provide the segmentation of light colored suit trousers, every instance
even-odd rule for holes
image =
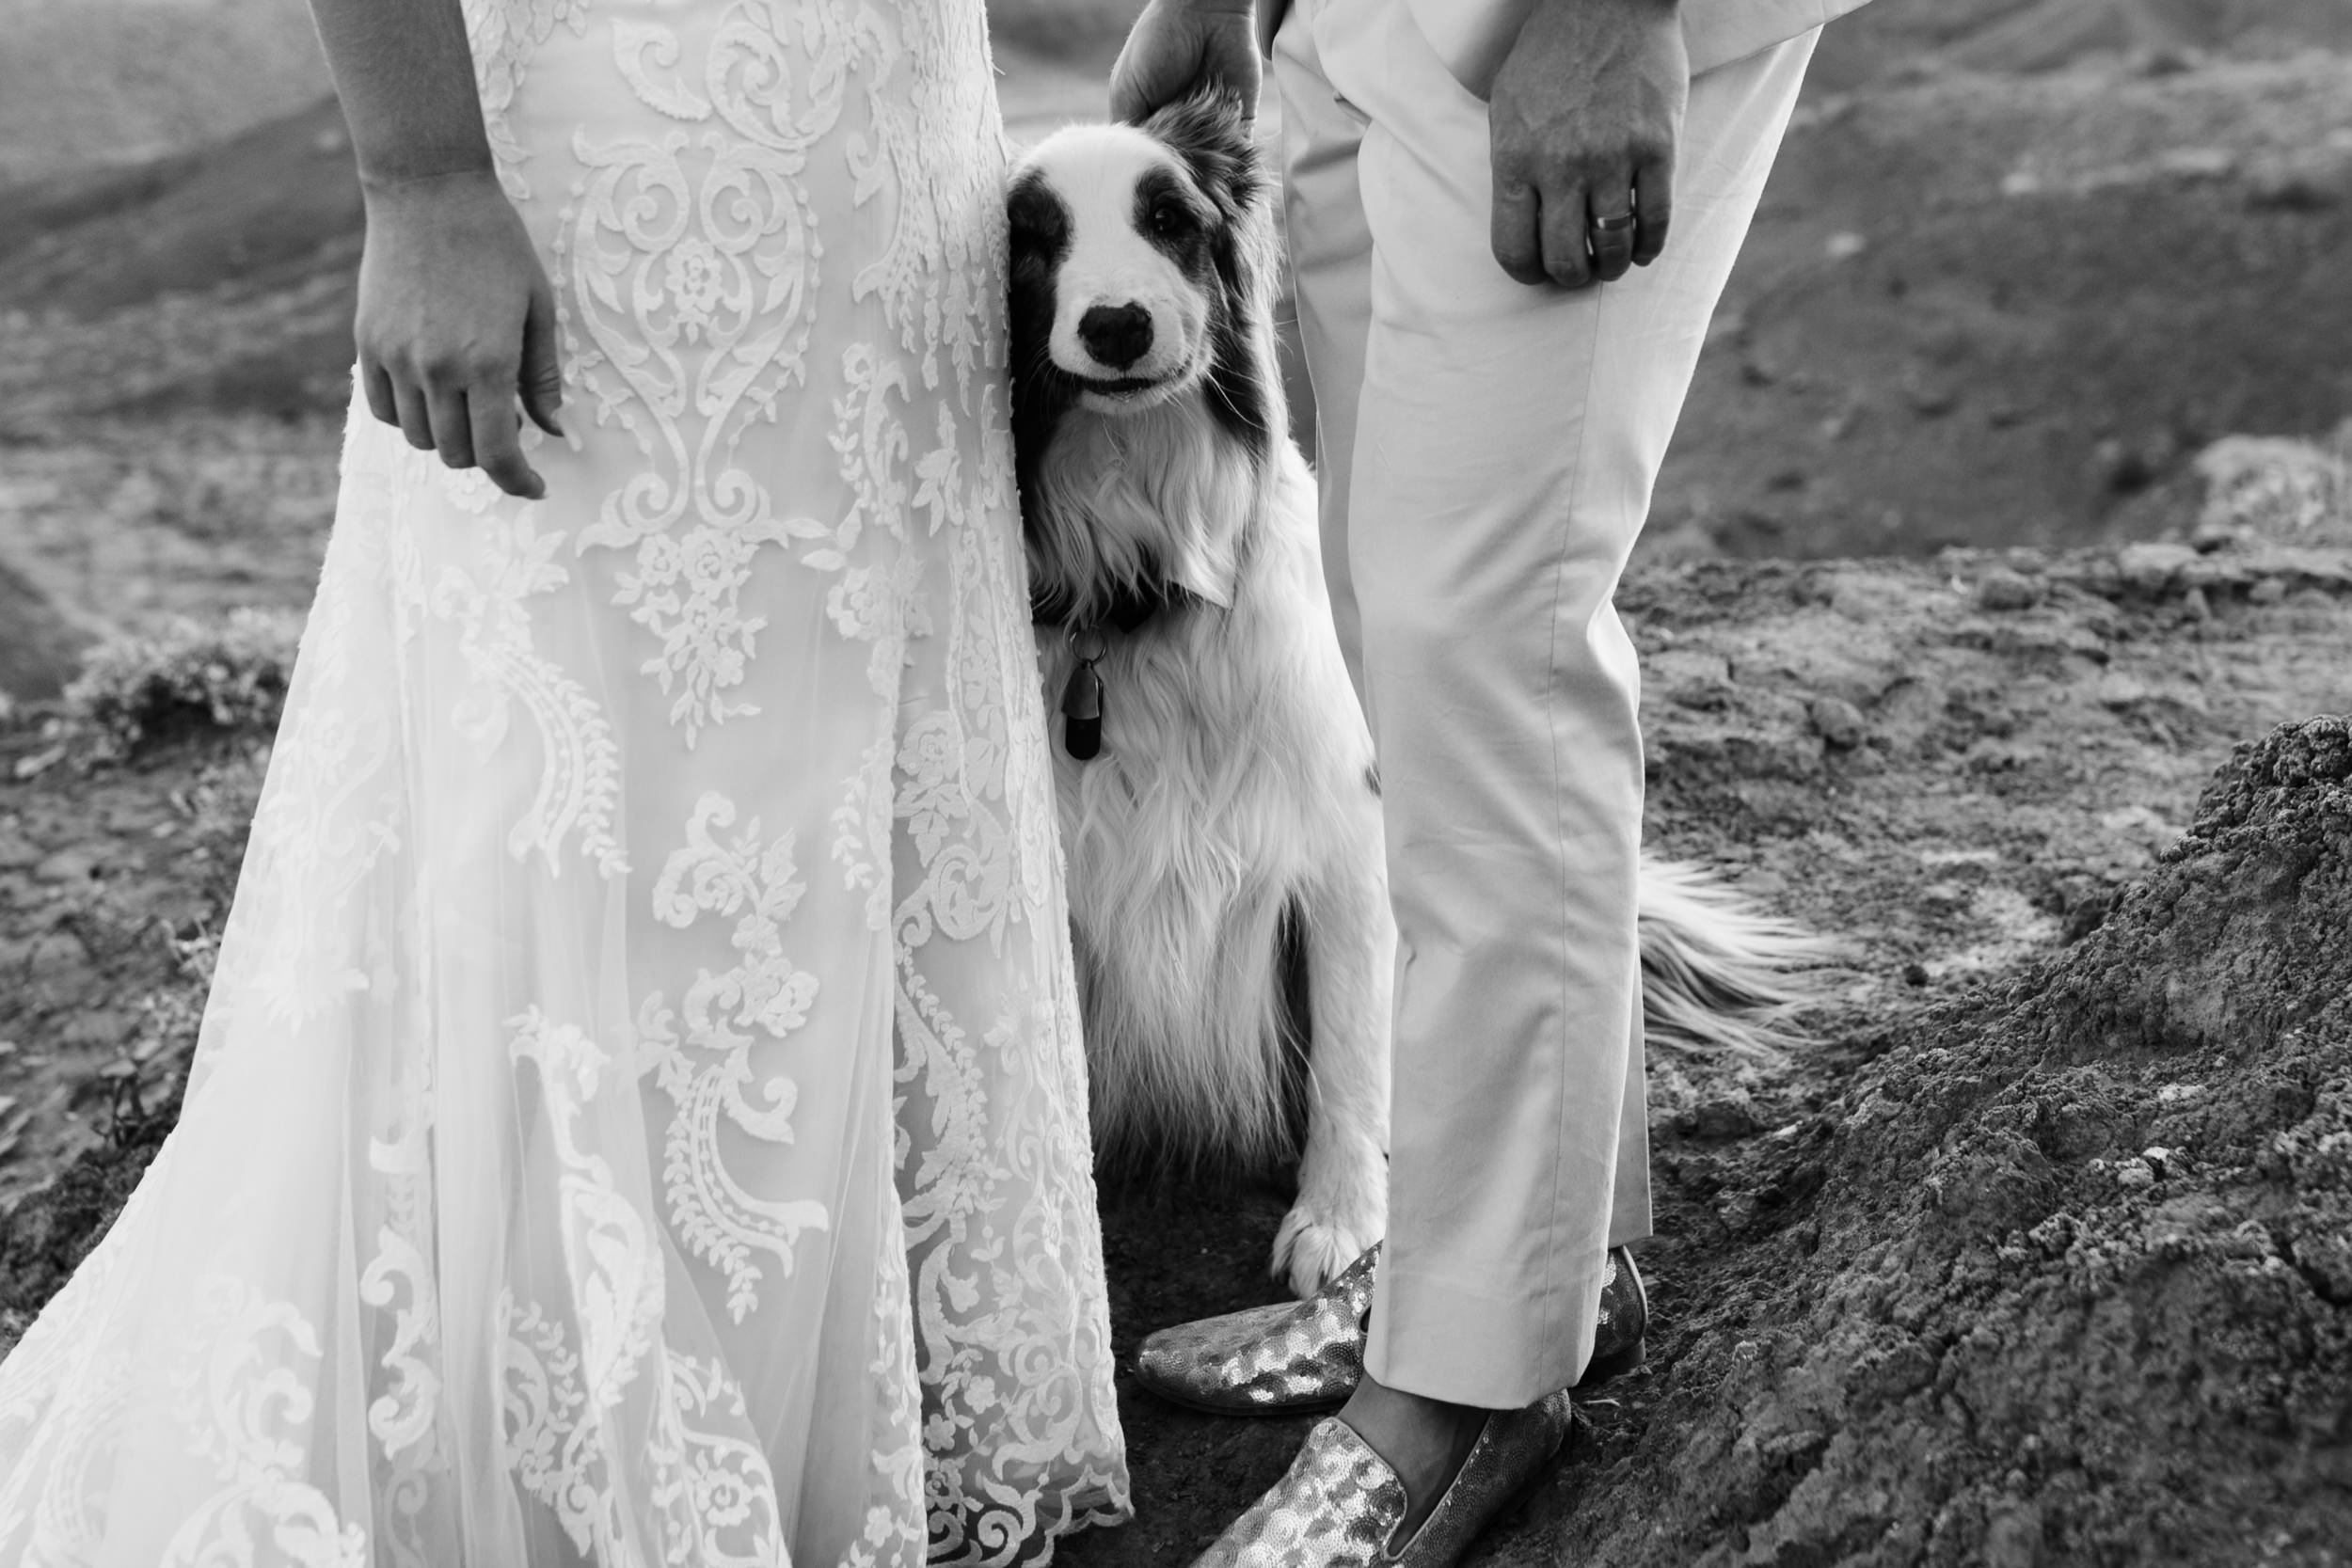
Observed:
[[[1605,1248],[1650,1232],[1635,902],[1643,784],[1636,655],[1612,604],[1714,309],[1774,157],[1816,38],[1808,32],[1693,77],[1663,258],[1620,281],[1576,293],[1514,283],[1489,252],[1490,159],[1486,106],[1439,60],[1405,0],[1295,0],[1273,47],[1282,103],[1288,230],[1302,332],[1318,408],[1325,558],[1335,615],[1378,746],[1391,896],[1398,926],[1389,1235],[1375,1292],[1367,1365],[1383,1385],[1466,1404],[1516,1408],[1575,1382],[1590,1354]]]

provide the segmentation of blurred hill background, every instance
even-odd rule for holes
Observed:
[[[0,0],[0,180],[14,180],[187,150],[308,104],[326,89],[326,72],[310,25],[307,0]]]
[[[1951,543],[2065,545],[2185,532],[2195,517],[2194,454],[2227,434],[2326,436],[2352,413],[2352,7],[2342,0],[1880,0],[1830,30],[1664,474],[1645,550],[1676,556],[1927,554]],[[305,601],[330,509],[361,216],[349,152],[301,0],[0,0],[0,569],[47,598],[66,623],[96,630],[153,610]],[[993,0],[1002,99],[1015,137],[1101,112],[1103,76],[1139,0]]]

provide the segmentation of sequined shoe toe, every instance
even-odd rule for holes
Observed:
[[[1566,1438],[1570,1405],[1565,1391],[1525,1409],[1492,1413],[1461,1469],[1426,1521],[1407,1539],[1399,1540],[1409,1504],[1405,1488],[1389,1465],[1344,1422],[1328,1417],[1314,1428],[1287,1473],[1199,1560],[1195,1568],[1453,1568],[1478,1535],[1540,1481]]]
[[[1294,1415],[1338,1409],[1362,1377],[1366,1318],[1381,1247],[1376,1243],[1317,1293],[1301,1301],[1267,1306],[1160,1330],[1145,1339],[1136,1368],[1138,1381],[1151,1391],[1180,1405],[1216,1415]],[[1640,1365],[1645,1353],[1646,1296],[1629,1253],[1621,1247],[1609,1252],[1597,1320],[1595,1347],[1578,1388],[1590,1389]]]
[[[1312,1296],[1190,1323],[1153,1333],[1143,1341],[1136,1370],[1140,1384],[1174,1403],[1216,1415],[1285,1415],[1334,1409],[1344,1403],[1362,1375],[1365,1330],[1380,1248],[1376,1243]]]

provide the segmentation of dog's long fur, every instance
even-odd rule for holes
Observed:
[[[1336,641],[1321,565],[1313,482],[1289,433],[1272,327],[1279,269],[1265,182],[1235,102],[1208,92],[1164,110],[1143,127],[1075,126],[1041,143],[1017,171],[1010,198],[1016,444],[1049,713],[1077,664],[1071,627],[1102,637],[1103,752],[1089,762],[1072,757],[1056,720],[1056,775],[1099,1148],[1112,1161],[1143,1150],[1270,1162],[1292,1153],[1282,1080],[1303,1049],[1309,1092],[1297,1200],[1278,1239],[1274,1269],[1305,1293],[1384,1232],[1390,1002],[1394,948],[1372,743]],[[1756,914],[1692,868],[1645,861],[1639,923],[1651,1039],[1765,1053],[1786,1042],[1782,1021],[1801,998],[1783,974],[1816,957],[1799,932]],[[1088,331],[1095,307],[1147,311],[1152,348],[1122,366],[1103,362]],[[1311,1038],[1300,1040],[1285,1005],[1285,954],[1303,958]],[[1120,606],[1166,606],[1122,631]]]

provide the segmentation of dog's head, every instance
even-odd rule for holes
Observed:
[[[1172,584],[1224,604],[1246,551],[1253,499],[1273,471],[1276,444],[1288,438],[1272,326],[1277,246],[1266,181],[1237,95],[1212,87],[1161,110],[1142,124],[1069,127],[1041,142],[1016,169],[1009,195],[1015,436],[1033,587],[1041,618],[1095,614],[1121,594]]]
[[[1140,126],[1086,125],[1064,128],[1038,146],[1016,169],[1009,195],[1014,362],[1017,389],[1029,404],[1070,404],[1111,416],[1142,412],[1195,390],[1206,390],[1223,420],[1262,433],[1269,423],[1263,392],[1234,383],[1260,369],[1246,337],[1270,309],[1271,225],[1264,175],[1237,94],[1213,86],[1159,111]]]

